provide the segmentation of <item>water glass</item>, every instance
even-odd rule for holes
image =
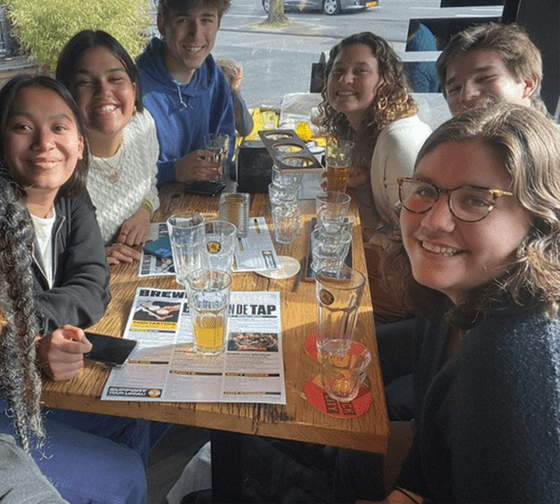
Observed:
[[[321,229],[315,229],[311,234],[311,254],[312,258],[311,269],[316,272],[322,269],[328,268],[335,269],[343,265],[349,252],[352,239],[352,234],[346,231],[336,234],[327,234],[322,232]]]
[[[300,186],[303,178],[303,174],[282,172],[276,165],[273,165],[272,170],[272,183],[278,186],[293,186],[295,185]]]
[[[250,193],[237,193],[225,192],[220,195],[219,204],[219,220],[230,222],[237,227],[237,237],[244,237],[247,235],[250,200]]]
[[[349,213],[341,220],[338,214],[333,215],[326,209],[317,214],[317,225],[316,227],[326,234],[335,235],[342,233],[344,231],[351,233],[355,222],[355,218],[353,214]]]
[[[365,276],[358,271],[345,265],[335,268],[331,268],[319,270],[316,275],[316,297],[318,305],[318,312],[319,318],[317,336],[317,348],[319,355],[325,342],[332,340],[342,340],[349,349],[351,345],[356,322],[365,284]]]
[[[233,272],[234,255],[237,232],[236,226],[226,221],[214,220],[205,223],[205,232],[203,240],[201,259],[202,267],[206,269],[225,271],[230,274]]]
[[[272,213],[275,238],[276,242],[280,244],[290,244],[295,241],[299,233],[301,225],[301,212],[297,207],[289,205],[280,205],[273,208]]]
[[[323,387],[329,396],[334,399],[341,402],[350,402],[355,399],[358,394],[361,384],[364,382],[367,375],[366,371],[368,366],[371,362],[371,354],[369,350],[360,343],[354,342],[349,348],[345,340],[334,339],[326,342],[322,347],[321,354],[321,378]]]
[[[298,201],[298,196],[300,187],[299,185],[279,186],[274,183],[270,183],[268,187],[269,200],[272,207],[273,208],[280,205],[297,205]]]
[[[167,221],[168,232],[172,250],[174,269],[177,283],[186,286],[186,276],[193,270],[200,268],[200,251],[204,233],[204,224],[205,220],[203,216],[194,212],[186,212],[184,213],[172,215]]]
[[[196,352],[207,355],[220,355],[224,350],[227,332],[227,326],[231,287],[231,276],[223,271],[201,269],[192,272],[187,276],[189,309],[194,337],[194,343]]]
[[[205,149],[212,152],[212,160],[219,164],[219,174],[214,181],[215,182],[223,183],[227,179],[228,169],[229,137],[229,135],[222,133],[210,133],[204,137]]]
[[[315,198],[317,215],[324,213],[329,216],[329,220],[336,220],[343,222],[349,211],[351,197],[346,193],[338,191],[327,191],[318,193]]]

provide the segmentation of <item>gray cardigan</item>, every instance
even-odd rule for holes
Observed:
[[[53,486],[42,473],[32,458],[16,445],[14,438],[5,434],[0,434],[0,503],[5,504],[69,504],[60,495]]]
[[[418,323],[417,357],[414,377],[417,415],[415,440],[410,456],[404,465],[398,485],[440,503],[551,503],[560,501],[560,322],[548,320],[533,303],[533,308],[516,307],[477,322],[450,360],[445,362],[446,342],[450,327],[440,319]]]

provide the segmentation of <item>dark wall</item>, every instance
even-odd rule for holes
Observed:
[[[527,29],[531,38],[541,51],[543,62],[543,72],[542,97],[550,113],[555,114],[560,94],[560,0],[520,0],[517,14],[516,22]]]

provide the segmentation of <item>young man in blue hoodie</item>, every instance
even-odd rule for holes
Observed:
[[[175,181],[189,183],[197,181],[212,181],[217,177],[219,165],[212,160],[211,153],[204,148],[204,137],[210,133],[227,133],[230,137],[230,157],[233,152],[235,137],[234,113],[231,92],[223,73],[218,68],[211,54],[223,14],[230,6],[230,0],[159,0],[157,24],[162,38],[154,37],[137,60],[140,71],[141,83],[144,93],[144,104],[155,119],[160,148],[158,184]]]

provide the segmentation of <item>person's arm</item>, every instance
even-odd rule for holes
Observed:
[[[48,334],[60,327],[69,324],[84,328],[94,324],[102,317],[110,299],[109,283],[110,275],[104,245],[95,215],[95,211],[89,195],[86,193],[79,197],[61,200],[55,208],[65,216],[61,226],[54,236],[55,244],[54,263],[55,261],[54,284],[52,288],[38,292],[36,299],[42,319],[42,334]]]
[[[254,124],[252,116],[245,103],[241,95],[240,90],[232,90],[232,95],[234,110],[236,131],[242,137],[248,136],[252,132]]]
[[[137,169],[137,174],[144,181],[150,180],[149,190],[144,196],[136,212],[123,223],[116,238],[114,243],[107,247],[109,264],[116,264],[121,261],[129,262],[140,259],[141,255],[134,247],[143,244],[149,239],[151,232],[151,219],[153,212],[159,208],[159,201],[157,187],[157,162],[159,155],[159,147],[154,120],[148,110],[144,109],[143,113],[138,113],[136,117],[138,129],[133,142],[136,148],[140,150],[139,156],[141,160]]]
[[[30,455],[17,446],[13,437],[5,434],[0,434],[0,475],[0,501],[4,502],[19,503],[48,504],[69,504],[60,495],[54,487],[41,472],[39,468]]]

